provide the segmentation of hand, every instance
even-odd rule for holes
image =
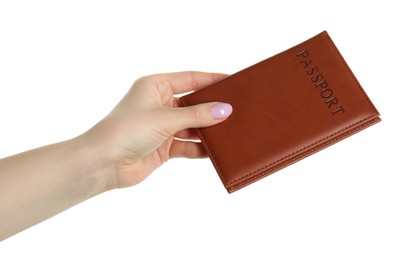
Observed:
[[[180,99],[173,95],[197,90],[225,77],[225,75],[196,72],[179,72],[181,73],[162,74],[144,77],[136,81],[124,98],[106,117],[84,134],[69,140],[41,147],[5,158],[0,160],[0,241],[89,198],[111,189],[130,186],[141,182],[154,170],[170,158],[175,157],[197,158],[207,156],[200,143],[189,141],[197,138],[194,131],[189,128],[206,127],[221,122],[232,113],[231,105],[213,102],[189,107],[181,107]]]
[[[205,127],[220,123],[232,113],[232,107],[228,104],[214,102],[201,104],[190,107],[182,107],[179,98],[173,95],[198,90],[227,76],[223,74],[196,72],[180,72],[178,73],[160,74],[144,77],[137,80],[126,95],[110,114],[85,134],[86,138],[94,140],[99,149],[102,160],[109,161],[112,165],[110,174],[114,187],[119,188],[135,185],[143,180],[153,171],[169,159],[174,157],[197,158],[208,156],[200,143],[191,141],[198,138],[195,131],[191,128]]]

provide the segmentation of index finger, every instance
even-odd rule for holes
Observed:
[[[228,76],[227,74],[215,73],[210,73],[195,71],[183,71],[185,72],[180,72],[160,74],[155,75],[156,80],[158,85],[163,85],[170,88],[173,94],[179,94],[191,91],[195,91],[205,87],[214,83]]]

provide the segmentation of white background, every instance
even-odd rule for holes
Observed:
[[[301,42],[326,29],[383,117],[382,122],[325,150],[228,196],[209,160],[172,160],[156,171],[146,181],[132,188],[107,192],[16,235],[0,243],[0,259],[296,259],[411,259],[411,180],[409,122],[411,107],[410,77],[411,73],[410,10],[398,1],[254,1],[208,1],[201,2],[189,1],[7,1],[0,1],[0,157],[70,138],[82,133],[108,113],[127,91],[135,79],[146,74],[185,70],[197,70],[233,73]]]

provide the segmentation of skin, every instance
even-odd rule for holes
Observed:
[[[7,238],[60,212],[92,197],[112,189],[128,187],[139,183],[170,158],[180,157],[191,158],[202,158],[207,156],[201,144],[191,141],[198,139],[192,128],[212,126],[225,120],[212,117],[211,109],[217,102],[205,103],[190,107],[182,107],[179,98],[173,95],[200,89],[227,76],[223,74],[196,72],[177,72],[179,73],[160,74],[143,77],[137,80],[126,95],[108,115],[85,133],[72,139],[42,147],[5,158],[0,160],[0,241]]]

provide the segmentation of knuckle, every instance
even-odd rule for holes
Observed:
[[[193,90],[196,91],[200,88],[200,84],[199,83],[197,79],[196,81],[197,76],[196,78],[196,72],[192,71],[189,72],[190,83],[192,87]]]
[[[151,80],[149,79],[152,77],[148,76],[145,76],[141,77],[136,80],[135,81],[133,85],[136,86],[146,83]]]
[[[207,119],[207,115],[206,115],[205,111],[198,106],[195,106],[189,109],[191,118],[198,122],[201,122]]]

